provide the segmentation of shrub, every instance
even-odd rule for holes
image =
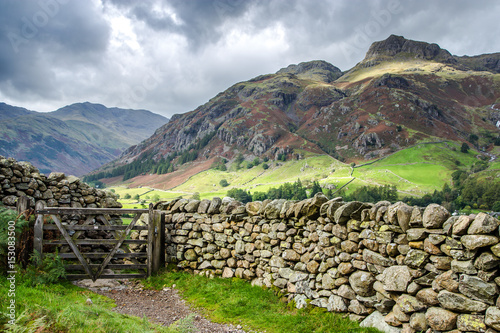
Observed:
[[[65,278],[66,272],[63,261],[59,256],[57,252],[44,254],[43,260],[39,252],[35,251],[35,253],[31,256],[31,260],[32,264],[27,267],[25,277],[28,283],[34,286],[37,285],[57,282],[61,278]]]
[[[8,262],[11,257],[12,259],[12,253],[16,254],[19,253],[18,249],[16,245],[18,239],[24,228],[29,225],[29,221],[25,220],[22,215],[18,215],[15,211],[7,209],[4,207],[0,207],[0,258],[3,258],[0,262],[0,273],[5,273],[6,271],[12,269],[7,269]],[[12,246],[16,247],[16,251],[9,251],[9,247],[13,247]]]
[[[229,186],[229,184],[226,179],[222,179],[219,183],[219,184],[221,187],[225,187]]]

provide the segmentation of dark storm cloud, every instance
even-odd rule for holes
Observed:
[[[0,90],[16,92],[20,94],[31,94],[45,97],[57,95],[61,88],[55,78],[57,67],[75,66],[85,63],[95,63],[101,54],[106,50],[109,30],[106,24],[88,2],[78,1],[47,0],[35,1],[31,0],[25,1],[5,0],[1,2],[0,21],[0,85]]]
[[[197,49],[207,44],[213,43],[218,41],[224,33],[218,28],[227,20],[238,18],[244,14],[248,8],[256,3],[255,1],[241,0],[191,0],[187,1],[183,0],[155,1],[130,1],[110,0],[115,6],[127,10],[129,16],[148,25],[151,28],[155,30],[162,30],[183,35],[187,38],[192,48]],[[172,17],[164,15],[155,9],[155,5],[162,7],[169,7],[175,12],[176,16],[180,22],[175,22]]]
[[[290,64],[317,59],[325,60],[346,71],[362,59],[372,42],[385,39],[392,34],[437,44],[456,55],[500,52],[500,27],[497,23],[500,4],[498,0],[421,0],[129,0],[89,0],[83,1],[61,0],[0,0],[0,101],[40,110],[37,106],[43,103],[45,112],[73,102],[90,101],[112,106],[149,109],[167,116],[192,110],[236,82],[275,71]]]

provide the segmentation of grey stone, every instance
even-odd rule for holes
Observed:
[[[462,236],[461,241],[464,246],[468,249],[470,250],[474,250],[479,248],[497,244],[499,241],[498,237],[489,235],[464,235],[466,236]]]
[[[385,319],[383,315],[378,311],[374,311],[374,312],[364,319],[360,324],[361,327],[372,327],[386,333],[400,333],[401,329],[396,328],[389,325],[385,322]]]
[[[442,308],[436,307],[432,307],[427,310],[425,316],[429,325],[433,330],[438,331],[448,331],[456,328],[457,314]]]
[[[462,314],[458,315],[457,322],[457,327],[460,331],[465,332],[486,332],[485,316],[481,315],[469,314]]]
[[[465,215],[461,215],[455,223],[453,224],[452,229],[452,234],[455,235],[465,235],[472,221],[469,217]]]
[[[275,199],[268,203],[266,207],[264,209],[264,216],[269,219],[275,219],[279,218],[281,210],[283,205],[286,200],[284,199]]]
[[[438,295],[438,299],[442,307],[453,311],[464,312],[482,312],[486,310],[488,306],[481,302],[472,300],[460,294],[450,292],[446,290],[441,290]]]
[[[349,277],[349,282],[354,291],[359,295],[365,297],[371,296],[375,295],[375,291],[373,288],[373,284],[375,281],[375,277],[371,273],[363,271],[358,271],[354,273]]]
[[[491,306],[493,307],[489,307],[486,311],[485,317],[485,321],[486,325],[496,330],[500,330],[500,309],[497,307]]]
[[[450,217],[450,213],[443,207],[437,204],[431,204],[426,207],[422,217],[423,227],[430,229],[436,229],[441,228],[444,222]]]
[[[474,263],[474,265],[477,269],[482,270],[491,270],[499,266],[500,264],[500,258],[494,255],[490,252],[483,252],[477,258]]]
[[[479,212],[467,231],[468,235],[485,234],[489,234],[498,229],[500,222],[499,220],[483,212]]]
[[[381,280],[383,284],[386,291],[405,292],[411,280],[411,276],[409,270],[407,266],[393,266],[386,268],[382,275]]]
[[[299,294],[294,297],[294,301],[297,309],[307,308],[307,298],[305,295]]]
[[[348,308],[348,304],[346,304],[346,301],[342,297],[335,295],[333,295],[329,297],[327,305],[327,310],[331,312],[336,312],[338,313],[347,312]]]
[[[480,301],[491,305],[495,305],[495,298],[498,294],[497,288],[495,284],[485,282],[478,277],[462,274],[460,277],[459,287],[459,291],[466,296],[474,300]]]
[[[211,215],[219,213],[219,209],[222,203],[222,199],[218,197],[214,197],[211,202],[210,205],[207,210],[207,214]]]
[[[428,327],[427,319],[426,318],[425,313],[421,312],[417,312],[412,314],[409,321],[410,325],[410,327],[416,331],[422,332],[426,330]]]
[[[407,254],[404,261],[405,265],[406,265],[412,268],[419,268],[424,266],[426,262],[430,255],[426,252],[421,250],[415,249],[410,249],[410,250]]]
[[[473,261],[465,261],[453,260],[451,263],[451,269],[455,272],[459,273],[472,274],[477,274],[477,270],[474,266],[472,262]]]
[[[363,253],[363,259],[365,262],[386,267],[389,267],[395,264],[395,261],[391,258],[385,257],[380,254],[370,250],[364,248]]]
[[[423,303],[424,302],[419,301],[416,297],[404,294],[403,293],[396,301],[396,302],[404,313],[410,313],[423,310],[424,309],[428,307]]]

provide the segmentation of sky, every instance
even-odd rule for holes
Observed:
[[[344,71],[361,61],[372,42],[386,39],[392,33],[410,39],[436,43],[456,55],[472,55],[500,52],[500,27],[498,23],[500,1],[492,0],[185,0],[0,0],[0,102],[42,112],[53,111],[66,105],[86,101],[112,107],[150,110],[168,117],[193,110],[237,82],[245,81],[262,74],[273,73],[286,66],[312,60],[326,60]]]

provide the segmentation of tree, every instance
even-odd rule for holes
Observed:
[[[219,184],[221,187],[225,187],[229,186],[229,184],[226,179],[222,179],[219,183]]]
[[[468,153],[468,152],[470,148],[468,144],[467,143],[463,143],[461,147],[461,152],[464,153]]]
[[[317,193],[322,193],[322,189],[318,181],[314,181],[311,190],[310,197],[312,197]]]
[[[127,192],[124,196],[124,199],[131,199],[131,195],[128,193]]]
[[[160,200],[160,196],[158,194],[154,194],[152,198],[153,203],[154,202],[158,202]]]
[[[140,200],[140,196],[141,195],[137,194],[134,196],[134,200],[140,201],[138,200]]]
[[[263,169],[266,170],[270,167],[269,166],[267,163],[263,163],[262,166]]]
[[[252,201],[252,197],[250,193],[244,190],[235,188],[233,189],[232,189],[227,192],[227,196],[235,199],[236,200],[243,202],[241,203],[246,203]]]

